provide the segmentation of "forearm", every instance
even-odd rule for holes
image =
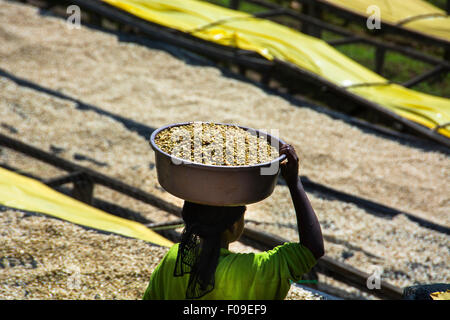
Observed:
[[[297,181],[294,181],[288,184],[288,185],[293,202],[296,213],[300,243],[306,247],[312,252],[316,259],[320,258],[324,253],[323,237],[318,219],[304,190],[299,177],[298,177]]]

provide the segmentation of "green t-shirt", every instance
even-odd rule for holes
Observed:
[[[284,299],[290,288],[290,280],[297,281],[315,265],[316,261],[310,250],[298,243],[291,243],[287,242],[271,250],[259,253],[234,253],[226,249],[221,249],[219,261],[215,275],[215,285],[212,291],[200,298],[207,300],[265,300]],[[153,272],[143,299],[168,300],[184,300],[190,274],[186,274],[181,277],[173,277],[179,244],[174,244]]]

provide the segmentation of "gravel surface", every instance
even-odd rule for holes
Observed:
[[[166,252],[167,248],[151,245],[141,240],[132,239],[110,234],[109,235],[86,229],[71,223],[39,215],[35,216],[16,211],[8,210],[0,213],[0,256],[3,266],[0,270],[0,298],[6,299],[140,299],[145,290],[152,271]]]
[[[159,186],[154,168],[154,155],[148,144],[149,133],[132,131],[120,116],[154,128],[171,123],[189,121],[208,121],[234,123],[268,131],[278,129],[280,138],[295,146],[300,157],[301,173],[314,181],[418,215],[450,227],[450,157],[437,152],[428,152],[363,132],[356,128],[312,110],[293,106],[281,98],[271,95],[252,85],[222,76],[219,69],[189,64],[164,51],[117,40],[116,36],[86,28],[71,30],[66,27],[63,20],[38,14],[34,8],[0,0],[0,68],[8,72],[79,100],[89,105],[88,109],[73,102],[19,86],[6,78],[0,76],[0,131],[67,159],[107,174],[180,206],[182,201],[170,195]],[[321,223],[327,255],[370,273],[377,267],[382,269],[382,279],[399,286],[433,282],[449,282],[450,241],[448,236],[420,227],[402,215],[389,219],[365,211],[353,205],[308,194]],[[250,226],[280,235],[291,240],[297,240],[295,217],[287,187],[277,186],[273,195],[262,202],[248,206],[247,219]],[[61,173],[57,170],[28,160],[6,149],[0,148],[0,162],[43,177],[51,177]],[[156,221],[176,219],[159,210],[137,203],[108,190],[96,187],[96,195],[123,204]]]
[[[446,282],[450,281],[450,270],[448,266],[450,259],[450,236],[420,226],[403,215],[398,215],[392,218],[387,218],[366,212],[355,205],[334,200],[326,200],[314,194],[307,194],[320,222],[326,246],[326,254],[370,274],[377,268],[382,268],[382,279],[401,287],[418,283]],[[253,206],[246,218],[252,222],[247,225],[280,235],[292,241],[298,241],[295,213],[289,195],[288,187],[278,186],[271,197],[273,202],[261,202]],[[267,212],[277,212],[276,219]]]
[[[112,234],[106,234],[91,230],[63,221],[38,214],[36,215],[8,209],[0,211],[0,299],[56,299],[60,300],[75,299],[83,300],[104,299],[122,299],[131,300],[140,299],[147,286],[150,275],[168,249],[148,244],[141,240],[131,239]],[[306,290],[292,286],[286,298],[290,300],[317,300],[321,298]]]
[[[207,121],[233,123],[267,131],[278,129],[280,137],[294,145],[301,159],[302,173],[317,182],[431,219],[438,223],[450,226],[450,187],[448,180],[450,173],[450,157],[437,152],[424,152],[362,131],[345,123],[307,108],[298,108],[279,97],[268,94],[255,86],[222,76],[219,69],[188,64],[165,51],[149,49],[137,44],[126,42],[126,36],[121,37],[86,28],[68,29],[63,19],[39,15],[35,8],[1,0],[0,15],[0,67],[18,77],[24,78],[107,111],[155,128],[171,123],[189,121]],[[146,146],[141,152],[150,152]]]

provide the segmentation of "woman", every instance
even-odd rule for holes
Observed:
[[[290,280],[297,281],[314,266],[316,262],[324,253],[323,240],[319,222],[304,190],[298,175],[298,157],[293,147],[289,145],[282,145],[279,152],[287,156],[287,162],[281,163],[281,173],[288,185],[296,213],[300,243],[285,243],[269,251],[258,253],[233,253],[228,250],[229,243],[238,240],[244,230],[244,220],[245,206],[233,207],[215,207],[185,202],[182,213],[185,224],[180,243],[171,248],[151,275],[150,281],[143,299],[186,299],[233,300],[284,299],[290,287]]]

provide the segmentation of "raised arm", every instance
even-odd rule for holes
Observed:
[[[319,222],[308,198],[304,190],[299,175],[298,177],[299,165],[299,159],[294,149],[291,145],[285,144],[280,147],[280,154],[285,154],[287,158],[287,162],[283,161],[281,164],[281,173],[289,188],[296,213],[300,243],[309,249],[316,259],[318,259],[324,255],[324,247],[322,234]]]

